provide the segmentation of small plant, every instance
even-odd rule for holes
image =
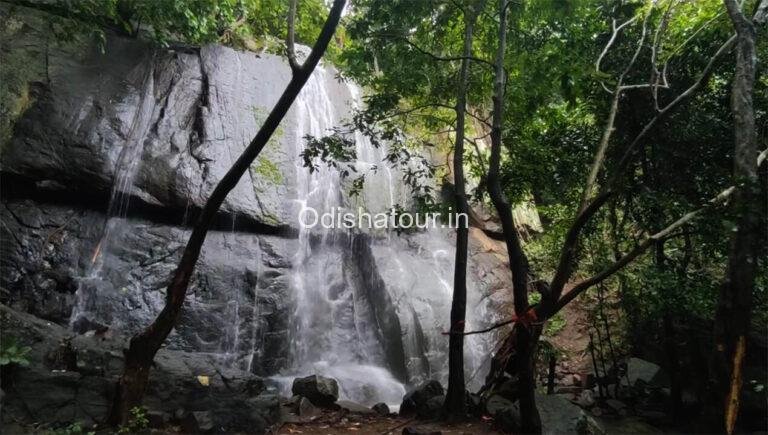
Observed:
[[[135,407],[130,410],[131,417],[125,426],[120,426],[117,433],[120,434],[131,434],[141,432],[147,429],[149,422],[148,417],[147,419],[146,409],[142,407]]]
[[[4,338],[0,344],[0,366],[4,366],[12,364],[16,364],[22,366],[28,366],[29,362],[27,355],[31,349],[30,347],[20,345],[15,337],[9,336]]]
[[[96,431],[86,431],[80,422],[75,422],[63,428],[59,429],[52,432],[53,435],[95,435]]]

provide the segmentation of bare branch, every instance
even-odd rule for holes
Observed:
[[[637,16],[635,16],[623,23],[617,27],[616,24],[616,19],[612,20],[612,33],[611,37],[596,61],[595,68],[596,72],[601,73],[601,63],[603,59],[611,47],[614,43],[619,33],[623,28],[637,20]]]
[[[594,190],[598,174],[602,166],[614,127],[615,120],[618,110],[618,105],[623,89],[622,85],[624,78],[631,70],[642,50],[647,32],[647,23],[652,9],[649,8],[648,12],[644,16],[642,23],[642,32],[635,51],[630,61],[618,78],[616,86],[613,92],[613,98],[608,117],[593,163],[589,172],[578,211],[582,211],[587,205]],[[614,32],[611,40],[604,50],[597,62],[596,67],[599,72],[599,67],[602,57],[614,40],[619,30],[624,26],[634,20],[634,17],[617,28],[613,22]]]
[[[296,72],[298,70],[302,67],[297,61],[295,50],[295,19],[298,0],[290,0],[289,10],[288,15],[286,44],[288,61],[292,71]]]
[[[613,184],[629,163],[633,150],[640,142],[655,126],[660,121],[668,115],[672,110],[692,96],[697,91],[707,83],[718,60],[734,46],[737,37],[734,35],[726,41],[710,59],[696,82],[679,95],[672,101],[661,109],[644,127],[633,140],[627,148],[621,159],[617,165],[617,170],[615,174],[608,184],[609,186]]]
[[[652,94],[654,101],[654,105],[657,111],[660,110],[658,102],[658,92],[660,81],[667,85],[666,75],[661,72],[665,72],[667,64],[666,61],[661,71],[660,72],[657,66],[657,61],[663,39],[663,35],[667,30],[670,17],[676,2],[671,0],[665,12],[659,25],[656,30],[651,48],[651,76],[649,82],[652,89]]]

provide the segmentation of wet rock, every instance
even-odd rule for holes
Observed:
[[[417,417],[421,419],[429,420],[434,419],[439,419],[442,411],[445,400],[445,395],[439,395],[428,399],[424,405],[417,408]]]
[[[327,407],[333,405],[338,398],[338,383],[334,379],[316,375],[312,375],[302,378],[295,378],[292,385],[292,394],[298,395],[308,398],[315,406]]]
[[[444,390],[441,384],[437,380],[432,380],[422,384],[404,396],[399,411],[400,415],[408,417],[412,416],[429,414],[427,402],[436,397],[442,397],[444,394]]]
[[[0,235],[7,248],[0,251],[0,284],[6,291],[0,294],[0,303],[69,328],[69,314],[75,306],[74,292],[67,287],[48,290],[36,286],[33,275],[52,271],[80,281],[83,298],[90,298],[87,307],[74,321],[79,330],[99,338],[116,333],[129,335],[138,331],[151,322],[163,306],[167,278],[174,269],[189,230],[142,220],[122,220],[100,252],[103,275],[82,278],[102,235],[104,215],[92,210],[75,211],[60,205],[40,204],[27,200],[11,200],[0,206],[0,220],[4,222]],[[168,337],[168,348],[192,352],[214,353],[229,350],[239,367],[250,365],[254,374],[271,375],[284,366],[289,350],[288,330],[290,277],[287,269],[272,267],[267,264],[275,255],[284,258],[289,263],[297,241],[278,237],[224,232],[210,232],[188,292],[196,297],[196,304],[187,304],[174,333]],[[67,316],[53,315],[47,308],[51,300],[60,301]],[[47,238],[49,231],[29,231],[28,227],[61,229],[56,237]],[[270,255],[259,255],[260,247],[270,245]],[[251,341],[263,332],[263,340],[256,344]],[[256,277],[253,268],[261,271]]]
[[[371,409],[378,414],[384,416],[386,416],[390,414],[390,410],[388,405],[385,403],[378,403],[372,406]]]
[[[322,411],[317,407],[308,399],[305,397],[298,396],[299,398],[296,404],[295,411],[296,415],[303,418],[310,418],[319,415]]]
[[[340,400],[335,403],[342,409],[346,410],[351,413],[364,414],[372,414],[375,412],[370,408],[365,406],[351,401],[344,400]]]
[[[83,362],[84,371],[55,371],[46,356],[58,350],[63,340],[68,339],[72,333],[57,325],[0,305],[0,329],[3,333],[15,336],[22,344],[31,346],[28,367],[14,367],[13,375],[3,378],[14,387],[6,390],[7,396],[3,407],[2,422],[39,423],[56,426],[69,424],[74,421],[87,422],[106,417],[111,402],[115,381],[122,371],[122,350],[128,338],[123,336],[113,338],[77,336],[71,338],[71,345],[78,353],[78,370]],[[246,372],[221,368],[214,356],[161,349],[156,356],[144,402],[156,424],[166,413],[173,413],[177,421],[194,419],[199,430],[208,427],[211,420],[217,429],[227,432],[264,432],[280,419],[278,396],[261,393],[254,396],[262,383],[260,379]],[[202,375],[208,376],[208,385],[202,385],[197,378]],[[209,413],[196,415],[196,411]]]

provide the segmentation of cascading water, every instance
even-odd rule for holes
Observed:
[[[432,378],[445,381],[447,377],[447,338],[440,333],[447,330],[452,292],[450,278],[453,274],[453,245],[450,240],[452,230],[431,229],[412,235],[408,242],[389,233],[362,238],[317,226],[312,229],[304,228],[296,222],[299,229],[299,248],[293,260],[293,280],[295,304],[291,342],[291,364],[277,378],[285,394],[290,394],[290,381],[295,377],[316,373],[338,379],[343,398],[369,405],[381,401],[398,406],[407,386]],[[387,150],[373,147],[367,138],[357,132],[355,136],[358,172],[366,175],[365,185],[359,198],[347,198],[342,188],[343,183],[336,171],[323,167],[311,173],[297,161],[297,193],[295,217],[304,209],[312,208],[319,214],[344,206],[372,213],[388,211],[396,204],[407,203],[406,188],[398,173],[383,160]],[[311,77],[295,103],[297,124],[296,156],[305,149],[305,134],[317,137],[329,134],[331,128],[340,125],[351,112],[338,113],[329,95],[330,71],[319,67]],[[480,356],[487,354],[487,345],[479,336],[467,339],[467,378],[472,379],[481,366]],[[477,309],[481,304],[470,282],[468,327],[472,327],[482,310]],[[353,84],[344,83],[344,96],[354,108],[361,102],[359,89]],[[414,253],[413,243],[419,245]]]
[[[153,70],[149,67],[136,86],[141,90],[138,102],[129,102],[128,106],[136,107],[125,141],[115,162],[114,180],[106,214],[102,235],[91,256],[84,275],[80,280],[75,296],[75,303],[70,318],[70,326],[76,330],[83,332],[88,329],[112,323],[99,311],[99,282],[104,264],[102,255],[109,247],[110,241],[122,230],[128,208],[128,204],[132,186],[138,170],[146,134],[150,126],[154,104],[153,92],[154,88]]]
[[[396,403],[406,390],[383,366],[384,360],[381,343],[371,333],[371,325],[366,322],[365,313],[370,310],[363,307],[358,292],[347,284],[344,253],[344,248],[331,230],[317,227],[313,230],[299,226],[299,247],[294,259],[293,281],[295,304],[292,332],[291,367],[285,371],[283,380],[288,381],[296,374],[318,373],[336,378],[340,383],[342,396],[363,403],[373,404],[377,399]],[[331,128],[340,124],[345,113],[337,113],[328,92],[328,81],[333,80],[326,69],[318,69],[311,77],[295,103],[296,118],[298,122],[296,148],[297,156],[304,148],[304,135],[322,136],[328,134]],[[321,213],[343,205],[343,194],[339,175],[336,171],[324,168],[311,174],[297,162],[297,186],[296,217],[302,209],[311,208]]]
[[[278,140],[276,146],[294,161],[295,178],[284,183],[295,196],[290,204],[293,227],[299,230],[286,278],[291,282],[280,300],[291,299],[288,332],[276,325],[275,305],[269,305],[273,290],[267,288],[271,274],[284,273],[263,262],[262,252],[271,253],[273,241],[260,245],[261,235],[223,233],[218,237],[227,248],[206,247],[227,256],[225,261],[247,263],[250,289],[234,287],[219,298],[191,295],[185,309],[202,314],[195,318],[211,319],[206,334],[189,340],[197,325],[186,325],[185,339],[190,350],[214,355],[222,366],[268,375],[276,373],[284,394],[289,394],[292,378],[316,373],[338,379],[341,397],[370,406],[378,401],[398,405],[407,387],[431,378],[445,382],[447,375],[447,329],[452,294],[453,258],[453,229],[432,228],[401,236],[392,231],[341,231],[337,229],[303,228],[298,222],[299,211],[310,207],[320,214],[341,207],[357,213],[359,207],[372,214],[390,210],[396,204],[408,206],[409,192],[399,173],[385,162],[386,148],[375,148],[363,134],[355,133],[358,172],[366,175],[364,188],[358,197],[347,196],[344,181],[334,169],[322,168],[312,173],[302,166],[299,154],[305,149],[305,135],[322,137],[344,122],[361,102],[360,90],[352,83],[338,83],[331,68],[317,68],[296,101],[287,120],[288,140]],[[124,319],[134,315],[121,307],[142,308],[142,315],[163,301],[127,302],[127,294],[143,295],[142,280],[126,280],[115,275],[117,268],[113,262],[122,246],[114,241],[125,235],[125,213],[152,120],[158,117],[152,73],[136,81],[137,97],[127,105],[135,108],[119,154],[115,160],[115,178],[104,232],[85,275],[80,279],[76,304],[71,317],[72,326],[81,332],[102,325],[120,328]],[[481,335],[466,338],[466,378],[479,381],[480,355],[487,355],[489,346]],[[481,300],[469,281],[467,328],[473,328],[477,320],[487,321]],[[221,120],[216,124],[240,126],[243,130],[219,139],[246,142],[258,125],[236,117]],[[217,103],[236,114],[255,106],[256,100],[218,97]],[[276,343],[275,330],[288,335],[288,355]],[[243,243],[245,239],[252,240],[246,255],[225,245]],[[220,153],[225,165],[233,156],[228,148]],[[136,285],[129,292],[120,285]]]

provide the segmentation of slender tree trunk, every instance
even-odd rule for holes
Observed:
[[[519,318],[524,318],[529,309],[528,292],[528,281],[529,267],[514,221],[511,208],[501,188],[500,177],[500,166],[502,142],[502,129],[504,110],[505,71],[504,66],[506,45],[508,0],[498,0],[498,11],[500,22],[498,33],[498,41],[494,72],[493,110],[491,136],[491,153],[487,180],[489,195],[500,219],[508,253],[510,270],[512,274],[515,316]],[[512,366],[507,368],[518,376],[520,393],[519,399],[521,419],[521,428],[527,433],[541,432],[541,422],[535,402],[535,351],[539,333],[533,331],[534,326],[519,322],[514,328],[516,357],[511,360]]]
[[[670,398],[671,402],[670,411],[671,420],[676,422],[682,407],[682,399],[681,382],[679,370],[679,359],[677,351],[677,344],[673,321],[673,316],[671,308],[673,304],[669,299],[671,296],[671,292],[669,288],[664,289],[665,296],[662,305],[662,316],[663,346],[667,362],[667,369],[670,379]],[[662,241],[656,244],[655,251],[655,263],[658,270],[663,277],[667,269],[666,258],[664,252],[665,243]]]
[[[722,401],[723,428],[726,433],[733,433],[738,415],[742,380],[741,375],[752,307],[752,296],[756,274],[757,236],[760,232],[757,193],[759,189],[755,156],[757,152],[757,139],[753,101],[756,61],[755,39],[756,35],[754,24],[742,12],[737,0],[725,0],[726,9],[737,34],[736,63],[732,88],[731,103],[734,120],[734,176],[737,188],[732,204],[733,210],[738,214],[737,225],[731,236],[729,257],[724,280],[721,284],[714,329],[715,344],[712,361],[715,396]],[[768,5],[768,0],[763,0],[759,6],[764,12]]]
[[[218,210],[228,194],[236,185],[242,176],[261,151],[276,129],[322,57],[336,29],[346,0],[335,0],[319,37],[303,65],[297,65],[291,60],[293,74],[291,79],[283,93],[255,137],[215,188],[205,205],[196,222],[178,266],[166,291],[166,304],[156,319],[143,331],[131,338],[129,348],[125,355],[124,371],[118,382],[108,423],[115,425],[124,424],[129,418],[131,409],[140,405],[147,386],[150,368],[155,355],[175,325],[184,302],[187,289],[209,228]]]
[[[468,249],[468,227],[466,222],[457,216],[457,220],[454,286],[450,317],[449,354],[449,374],[447,394],[444,405],[445,416],[449,419],[463,419],[466,414],[466,397],[464,371],[464,336],[466,309],[466,276]],[[456,213],[469,215],[469,208],[465,190],[464,158],[466,98],[469,79],[469,66],[472,49],[474,26],[479,8],[469,5],[464,15],[465,31],[455,110],[456,114],[456,129],[453,162],[453,168],[455,191],[455,205]]]

